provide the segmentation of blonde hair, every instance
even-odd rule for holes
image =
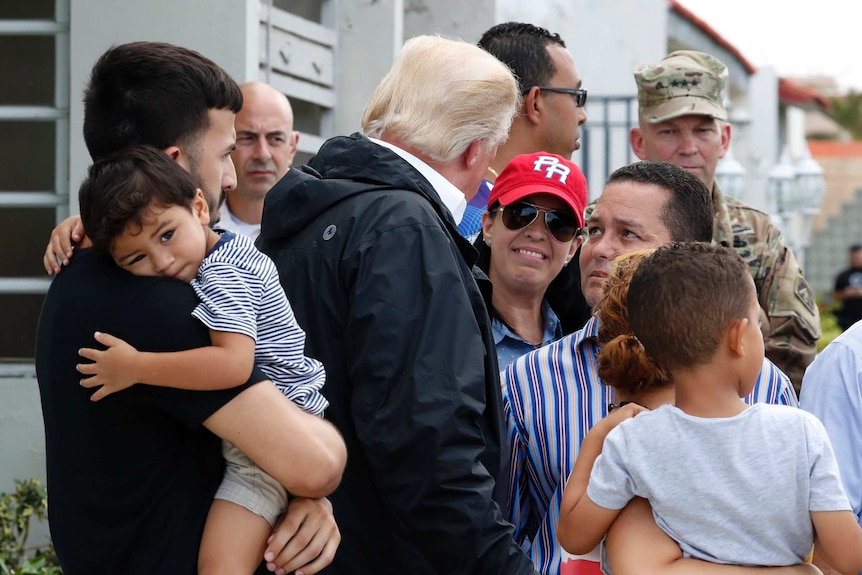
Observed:
[[[506,139],[520,101],[516,80],[507,66],[477,46],[458,40],[447,39],[437,36],[418,36],[407,41],[390,70],[375,90],[361,116],[362,133],[370,137],[379,137],[385,133],[391,134],[435,161],[446,163],[455,159],[477,140],[481,140],[486,149],[493,149]]]

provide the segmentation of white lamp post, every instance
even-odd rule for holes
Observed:
[[[745,193],[746,171],[743,165],[735,157],[731,145],[729,145],[726,155],[718,162],[715,173],[715,178],[724,195],[740,199],[744,199]],[[728,114],[728,122],[737,127],[746,127],[751,120],[746,109],[735,107],[726,93],[724,100],[724,106]]]
[[[796,185],[798,189],[800,201],[800,207],[805,210],[810,211],[814,214],[819,213],[820,206],[825,192],[825,181],[823,175],[823,169],[811,156],[807,143],[803,143],[801,154],[795,165],[796,175]]]
[[[768,183],[770,211],[774,215],[778,215],[782,220],[788,212],[793,211],[796,199],[795,194],[795,185],[796,171],[790,160],[789,150],[785,144],[778,163],[768,172]]]
[[[718,162],[715,173],[715,177],[723,194],[736,198],[744,198],[745,179],[746,171],[742,164],[735,158],[731,147],[729,147],[726,155]]]
[[[804,269],[806,262],[807,248],[810,244],[812,223],[815,217],[820,211],[820,207],[825,193],[825,180],[823,176],[823,169],[811,156],[807,142],[803,142],[801,154],[795,165],[796,173],[796,185],[800,199],[801,223],[799,233],[799,249],[797,254]]]

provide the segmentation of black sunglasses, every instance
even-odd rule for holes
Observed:
[[[495,211],[502,212],[502,221],[506,228],[514,231],[522,229],[530,225],[537,219],[540,212],[545,214],[544,221],[548,230],[557,241],[564,243],[572,240],[579,231],[576,219],[572,214],[559,210],[552,210],[521,201],[498,207]]]
[[[575,99],[576,107],[582,107],[586,104],[587,98],[587,90],[584,89],[561,88],[557,87],[535,86],[540,90],[571,95]],[[527,94],[533,87],[523,88],[521,94],[522,96]]]

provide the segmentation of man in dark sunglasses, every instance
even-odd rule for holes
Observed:
[[[581,77],[571,54],[560,36],[545,29],[528,23],[509,22],[494,26],[484,33],[478,45],[511,68],[518,82],[522,98],[521,107],[513,122],[508,139],[499,149],[476,196],[471,200],[459,226],[459,231],[467,238],[475,237],[481,229],[481,216],[486,207],[491,185],[508,162],[517,155],[543,151],[558,155],[568,160],[579,147],[580,127],[586,120],[587,91],[583,89]]]
[[[491,188],[499,173],[515,156],[543,151],[556,154],[568,160],[580,146],[580,126],[586,122],[587,91],[583,89],[581,77],[571,54],[560,35],[529,23],[509,22],[493,26],[483,34],[478,45],[509,66],[517,79],[522,96],[522,104],[510,130],[508,139],[499,149],[476,195],[468,204],[458,228],[463,237],[476,240],[482,226],[482,213],[485,212]],[[590,310],[581,293],[577,259],[557,276],[549,288],[546,297],[559,319],[564,333],[570,333],[581,328],[589,317]]]

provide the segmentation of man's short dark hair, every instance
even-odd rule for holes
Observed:
[[[556,45],[565,48],[565,43],[558,34],[549,32],[547,29],[526,23],[510,22],[496,25],[485,32],[479,41],[478,45],[504,63],[513,71],[521,90],[534,86],[546,86],[556,72],[556,68],[547,50],[547,46]]]
[[[95,250],[108,253],[112,242],[130,223],[142,227],[148,206],[154,205],[167,208],[174,205],[191,208],[192,201],[200,185],[194,177],[163,151],[153,146],[131,146],[96,161],[89,169],[88,176],[81,185],[78,196],[82,221]]]
[[[101,56],[93,68],[84,96],[84,138],[91,156],[95,160],[131,145],[146,144],[162,149],[175,145],[183,145],[208,128],[208,110],[225,109],[238,112],[242,105],[242,95],[236,82],[218,65],[195,51],[168,43],[150,42],[135,42],[112,47]]]
[[[606,185],[622,182],[632,182],[650,184],[666,189],[671,194],[660,217],[670,233],[672,241],[678,242],[689,241],[711,242],[713,233],[714,210],[711,195],[701,180],[684,169],[669,163],[648,160],[638,162],[619,168],[608,177]]]
[[[747,266],[734,249],[704,242],[688,242],[665,246],[643,259],[632,277],[627,297],[629,320],[633,332],[651,358],[668,369],[686,368],[707,363],[715,354],[727,328],[734,319],[746,317],[755,293]]]
[[[849,247],[849,251],[852,255],[852,253],[862,251],[862,244],[854,244]]]

